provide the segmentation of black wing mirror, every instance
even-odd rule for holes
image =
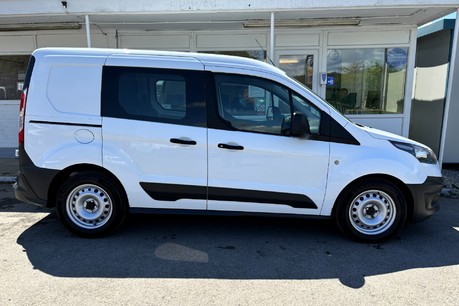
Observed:
[[[298,112],[294,112],[293,115],[291,125],[291,136],[298,137],[302,137],[306,135],[306,134],[310,134],[310,129],[309,122],[307,117],[304,113]]]

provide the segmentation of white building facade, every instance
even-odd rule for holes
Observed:
[[[124,48],[222,53],[249,57],[273,63],[326,99],[353,121],[406,136],[409,132],[417,33],[418,26],[455,11],[459,6],[459,1],[406,0],[356,1],[347,0],[297,1],[293,0],[275,1],[264,0],[248,1],[235,0],[231,1],[157,1],[137,0],[111,1],[107,0],[89,1],[24,0],[24,1],[0,1],[0,147],[16,147],[17,113],[20,91],[29,55],[37,48],[54,46],[65,47],[83,47]]]

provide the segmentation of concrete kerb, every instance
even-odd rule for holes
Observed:
[[[6,176],[0,176],[0,184],[11,184],[16,182],[16,177]]]

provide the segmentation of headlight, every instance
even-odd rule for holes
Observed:
[[[412,144],[400,142],[392,141],[390,141],[394,146],[401,150],[405,151],[409,153],[419,160],[419,162],[424,163],[431,164],[435,164],[437,163],[437,159],[435,154],[431,149]]]

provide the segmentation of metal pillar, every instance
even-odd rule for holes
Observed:
[[[271,16],[270,31],[270,43],[269,56],[273,62],[275,60],[274,57],[274,28],[275,24],[274,19],[274,12],[271,12]]]
[[[89,16],[87,15],[85,15],[86,34],[87,43],[87,47],[90,48],[91,48],[91,38],[89,22]]]
[[[450,56],[451,60],[450,60],[448,76],[447,90],[445,102],[443,120],[441,136],[440,144],[439,157],[438,157],[440,165],[442,165],[444,156],[445,146],[447,135],[448,120],[451,102],[455,94],[457,100],[457,90],[454,84],[459,81],[459,58],[458,50],[459,24],[458,20],[459,16],[459,10],[458,8],[454,31],[451,54]]]

